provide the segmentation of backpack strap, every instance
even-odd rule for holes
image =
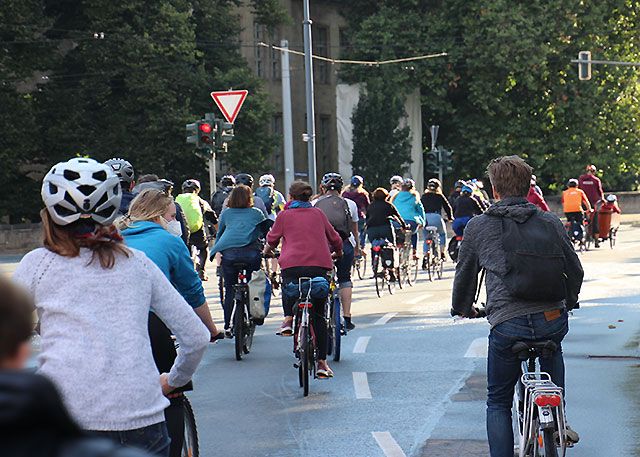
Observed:
[[[484,267],[481,271],[480,278],[474,300],[473,305],[474,303],[474,305],[478,303],[481,292],[482,287],[486,274],[486,270]]]

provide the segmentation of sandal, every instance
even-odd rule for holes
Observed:
[[[213,343],[219,340],[225,339],[225,332],[223,331],[221,331],[216,334],[217,335],[212,335],[210,339],[210,342]]]
[[[279,329],[277,330],[276,335],[282,336],[284,337],[288,337],[293,335],[292,322],[293,321],[285,320],[281,325]]]
[[[320,366],[317,367],[316,374],[317,378],[322,379],[326,379],[333,378],[334,374],[332,370],[325,363],[324,368],[320,368]]]

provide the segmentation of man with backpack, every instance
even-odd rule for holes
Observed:
[[[260,198],[264,202],[267,213],[270,220],[275,221],[277,214],[284,209],[286,201],[282,193],[274,189],[275,183],[275,179],[273,175],[269,174],[265,174],[260,177],[259,182],[259,186],[254,193],[256,198]]]
[[[533,169],[517,155],[494,159],[489,165],[488,172],[497,202],[484,213],[470,220],[465,229],[465,242],[461,245],[453,288],[452,314],[475,318],[478,310],[473,307],[478,285],[478,275],[483,268],[486,272],[487,318],[491,326],[488,355],[488,370],[487,430],[491,457],[513,456],[514,445],[511,412],[514,388],[520,376],[520,359],[511,350],[514,343],[552,340],[558,347],[550,356],[539,359],[542,371],[549,373],[553,382],[561,388],[565,387],[564,370],[561,343],[568,330],[568,312],[578,306],[578,298],[583,278],[583,269],[560,220],[554,214],[542,211],[526,200]],[[580,437],[570,428],[567,433],[567,440],[576,443]]]
[[[337,173],[328,173],[323,176],[321,183],[322,195],[314,202],[314,206],[322,210],[331,224],[341,237],[343,241],[343,256],[336,261],[337,279],[340,291],[340,298],[343,310],[346,330],[352,330],[356,326],[352,323],[351,316],[352,290],[351,272],[354,256],[360,254],[357,240],[359,239],[358,228],[358,209],[356,203],[351,200],[342,198],[340,194],[344,185],[342,177]]]
[[[214,212],[219,216],[222,212],[224,203],[235,186],[236,182],[234,175],[226,175],[221,178],[220,183],[219,189],[216,190],[211,197],[211,206]]]

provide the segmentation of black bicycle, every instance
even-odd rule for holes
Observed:
[[[251,349],[256,326],[256,324],[250,316],[249,303],[248,271],[249,265],[244,263],[237,263],[233,265],[240,270],[238,277],[238,282],[234,287],[234,304],[231,317],[231,324],[230,329],[235,340],[235,352],[236,360],[241,361],[244,354],[249,354]]]
[[[183,396],[183,404],[185,420],[184,434],[184,438],[181,456],[183,457],[199,457],[199,444],[197,428],[194,412],[190,402],[186,396]]]
[[[430,281],[433,281],[434,277],[441,279],[443,274],[444,262],[441,256],[439,244],[439,237],[436,227],[428,226],[430,227],[426,227],[426,237],[425,241],[427,248],[425,252],[425,264],[428,275]]]
[[[376,292],[379,298],[383,295],[385,288],[388,289],[389,293],[393,294],[397,284],[401,285],[398,280],[399,276],[399,270],[396,266],[396,251],[395,247],[384,239],[376,239],[372,241],[371,255],[372,257],[372,267],[375,284]]]

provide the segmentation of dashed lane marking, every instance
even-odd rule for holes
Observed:
[[[387,457],[406,457],[406,455],[391,434],[387,431],[383,432],[372,432],[372,434],[379,446]]]
[[[369,336],[363,336],[359,337],[353,349],[353,353],[356,354],[361,354],[366,352],[366,349],[371,337]]]
[[[433,294],[422,294],[418,296],[406,301],[407,304],[414,305],[418,304],[427,299],[433,296]]]
[[[372,398],[368,383],[367,372],[352,372],[355,394],[357,399],[370,399]]]
[[[482,337],[476,339],[472,341],[464,357],[467,358],[486,358],[488,355],[488,341],[486,337]]]
[[[395,312],[392,313],[388,313],[384,315],[375,322],[374,325],[383,325],[387,323],[390,320],[398,314]]]

